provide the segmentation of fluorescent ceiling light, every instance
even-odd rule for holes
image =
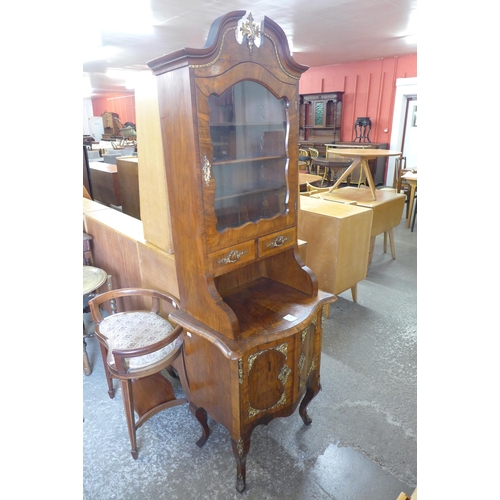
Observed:
[[[417,42],[417,35],[408,35],[406,36],[405,37],[405,42],[409,44],[416,44]]]

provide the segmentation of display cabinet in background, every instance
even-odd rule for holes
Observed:
[[[313,147],[319,150],[320,154],[324,157],[325,143],[335,143],[341,141],[342,100],[344,92],[330,92],[326,93],[304,94],[300,95],[300,114],[299,137],[299,144],[303,147]]]
[[[311,424],[306,407],[319,390],[323,306],[335,300],[333,295],[319,290],[316,277],[299,256],[297,239],[298,183],[299,78],[307,68],[292,60],[284,31],[268,17],[259,25],[244,11],[235,11],[219,18],[212,24],[205,47],[201,49],[183,49],[148,63],[157,77],[164,157],[174,251],[181,308],[170,317],[184,328],[183,364],[189,384],[187,397],[196,416],[201,419],[205,413],[228,429],[237,466],[237,489],[242,492],[246,486],[246,462],[252,429],[273,419],[292,415],[297,407],[305,424]]]

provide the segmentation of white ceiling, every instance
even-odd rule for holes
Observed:
[[[398,56],[416,53],[416,41],[407,44],[405,35],[416,35],[417,0],[256,0],[252,2],[235,0],[88,0],[85,4],[85,30],[83,76],[90,76],[92,95],[104,95],[108,92],[126,91],[127,71],[111,77],[110,70],[149,71],[146,62],[184,47],[199,48],[204,47],[211,23],[218,17],[233,10],[245,10],[252,13],[254,20],[258,23],[266,16],[276,22],[286,33],[295,59],[298,63],[313,67]],[[143,33],[132,33],[142,29]]]

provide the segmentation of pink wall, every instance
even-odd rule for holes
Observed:
[[[417,54],[398,57],[311,68],[301,76],[299,87],[300,94],[336,91],[344,91],[341,131],[341,141],[348,142],[354,139],[354,123],[357,117],[370,116],[372,123],[372,128],[370,134],[370,141],[377,142],[389,143],[390,141],[394,102],[396,88],[395,83],[397,78],[417,77]],[[135,106],[135,97],[131,95],[117,95],[105,98],[92,98],[94,116],[99,116],[106,111],[118,113],[120,121],[124,123],[128,121],[136,123]],[[384,129],[389,130],[385,134]]]
[[[135,104],[135,97],[133,94],[129,95],[117,94],[112,96],[102,97],[96,97],[92,98],[92,103],[94,116],[100,116],[105,112],[113,112],[118,114],[118,118],[122,123],[129,122],[136,123]]]
[[[390,143],[396,85],[396,78],[417,77],[417,54],[398,57],[311,68],[302,75],[299,85],[300,94],[337,91],[344,91],[341,130],[341,141],[348,142],[355,138],[354,123],[357,117],[369,116],[373,124],[369,138],[373,142]],[[389,130],[385,134],[384,129]]]

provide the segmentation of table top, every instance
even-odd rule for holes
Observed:
[[[393,150],[377,149],[369,148],[365,149],[347,148],[338,148],[335,150],[335,154],[343,156],[350,156],[369,157],[373,158],[381,156],[397,156],[401,155],[401,152]]]
[[[417,173],[410,172],[406,172],[405,174],[400,177],[406,180],[412,180],[417,181]]]
[[[91,266],[87,266],[83,265],[83,295],[89,294],[91,292],[97,289],[105,283],[107,279],[107,274],[104,270]]]
[[[339,148],[347,149],[345,148],[365,149],[370,148],[370,143],[366,143],[354,144],[349,144],[347,147],[345,144],[341,144],[337,143],[338,144],[326,144],[324,145],[328,148]]]
[[[299,173],[299,182],[300,184],[304,184],[307,182],[311,183],[319,181],[323,179],[323,177],[318,175],[313,174]]]
[[[313,159],[313,164],[317,163],[317,164],[325,166],[337,166],[346,168],[347,167],[352,163],[352,160],[341,158],[343,159],[337,158],[319,158],[319,157]]]
[[[402,193],[397,193],[392,191],[376,190],[376,200],[374,200],[370,189],[351,187],[343,187],[345,188],[336,189],[332,191],[320,193],[323,199],[328,200],[356,201],[361,206],[371,207],[386,203],[399,197],[405,197],[406,195]]]
[[[89,162],[89,168],[95,170],[97,170],[110,173],[117,173],[117,165],[109,163],[101,162],[102,163],[96,162]]]

